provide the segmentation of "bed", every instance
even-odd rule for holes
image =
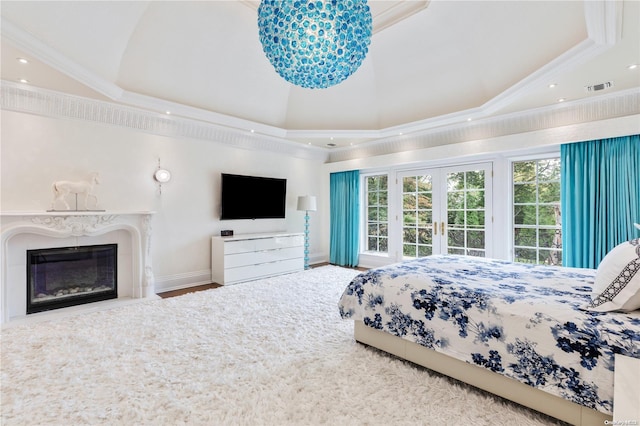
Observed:
[[[572,424],[601,424],[612,420],[614,364],[616,354],[640,359],[640,312],[616,313],[591,312],[585,309],[591,300],[595,271],[588,269],[550,267],[463,256],[441,255],[416,259],[362,272],[349,283],[339,301],[341,318],[355,320],[355,340],[463,381]]]

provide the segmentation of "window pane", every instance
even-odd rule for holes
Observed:
[[[464,209],[464,195],[465,193],[461,191],[457,191],[455,192],[448,192],[447,196],[448,200],[447,205],[449,210],[450,209]]]
[[[466,209],[480,209],[484,208],[484,191],[475,190],[467,192],[467,202]]]
[[[432,223],[432,211],[428,210],[429,211],[419,211],[418,214],[418,225],[422,227],[426,227],[431,225]]]
[[[449,230],[447,234],[448,234],[448,245],[454,247],[465,247],[465,242],[464,233],[466,233],[462,230]]]
[[[536,184],[514,184],[514,203],[522,204],[529,203],[537,203],[536,190]]]
[[[403,246],[403,255],[407,257],[416,257],[416,247],[415,245],[405,244]]]
[[[376,192],[369,192],[368,195],[368,199],[367,201],[370,206],[373,205],[377,205],[378,203],[378,193]]]
[[[406,243],[416,243],[416,232],[414,228],[404,228],[403,235],[403,241]]]
[[[379,193],[379,198],[378,203],[381,205],[386,206],[387,204],[387,191],[385,190],[381,190]]]
[[[432,191],[432,177],[429,175],[423,175],[425,176],[420,176],[416,178],[417,186],[417,191],[422,192],[428,191]]]
[[[560,159],[556,158],[554,159],[542,160],[538,161],[538,181],[549,181],[553,180],[558,181],[560,180]]]
[[[533,263],[537,263],[537,250],[533,249],[515,248],[515,262]]]
[[[404,194],[403,197],[403,209],[406,210],[412,210],[416,208],[416,198],[414,194]]]
[[[463,227],[464,227],[465,223],[465,211],[463,210],[451,210],[449,211],[448,212],[448,225],[452,226]]]
[[[416,212],[409,211],[405,211],[403,215],[403,221],[405,225],[416,224]]]
[[[537,225],[537,208],[535,205],[529,206],[524,205],[514,206],[514,224],[519,225]]]
[[[473,171],[467,172],[466,179],[466,189],[477,189],[484,190],[485,186],[484,175],[484,170],[479,170],[477,171]]]
[[[483,249],[485,246],[485,235],[484,231],[467,231],[467,247],[472,248],[476,248]]]
[[[541,249],[539,252],[538,260],[540,264],[551,265],[561,266],[562,259],[561,258],[561,252],[558,250],[547,250]]]
[[[466,211],[466,224],[467,228],[484,228],[485,222],[485,214],[484,210],[480,210],[476,211]]]
[[[531,182],[535,181],[536,171],[536,161],[527,161],[523,162],[514,163],[513,172],[513,182]]]
[[[432,247],[430,246],[425,246],[421,245],[419,246],[418,247],[418,252],[420,257],[428,256],[432,254]]]
[[[419,229],[418,230],[418,243],[421,244],[432,244],[432,232],[430,228],[426,229],[427,228],[421,228]]]
[[[458,172],[456,173],[452,173],[448,174],[447,181],[447,186],[449,191],[454,190],[463,190],[465,187],[464,183],[464,179],[465,173],[463,172]]]
[[[514,244],[518,246],[537,247],[536,228],[517,228],[517,226],[514,230]]]
[[[421,209],[431,209],[432,207],[432,193],[419,193],[417,194],[418,198],[418,208]]]
[[[386,238],[379,238],[379,244],[378,251],[381,252],[388,252],[388,239]]]
[[[403,180],[403,192],[415,192],[417,187],[416,181],[416,177],[405,177]]]
[[[544,203],[559,203],[560,199],[560,182],[554,182],[550,183],[543,183],[539,184],[539,202]]]
[[[539,208],[540,213],[539,222],[540,225],[552,225],[550,226],[556,225],[556,206],[542,205]]]

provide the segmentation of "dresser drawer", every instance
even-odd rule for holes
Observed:
[[[272,276],[301,270],[304,268],[304,260],[300,258],[260,264],[227,269],[225,269],[225,284],[233,284],[238,282],[249,281],[264,277]]]
[[[285,260],[302,257],[299,247],[290,247],[281,249],[259,251],[248,253],[241,253],[226,255],[224,261],[225,269],[255,264],[259,264]]]

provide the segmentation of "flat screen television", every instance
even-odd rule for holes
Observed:
[[[222,173],[221,178],[221,220],[248,219],[276,219],[285,218],[286,194],[286,179],[230,174]]]

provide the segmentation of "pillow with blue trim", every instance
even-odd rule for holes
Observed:
[[[588,310],[600,312],[619,311],[629,312],[640,309],[640,239],[635,239],[618,245],[607,254],[598,267],[595,278],[591,301],[587,307]]]

